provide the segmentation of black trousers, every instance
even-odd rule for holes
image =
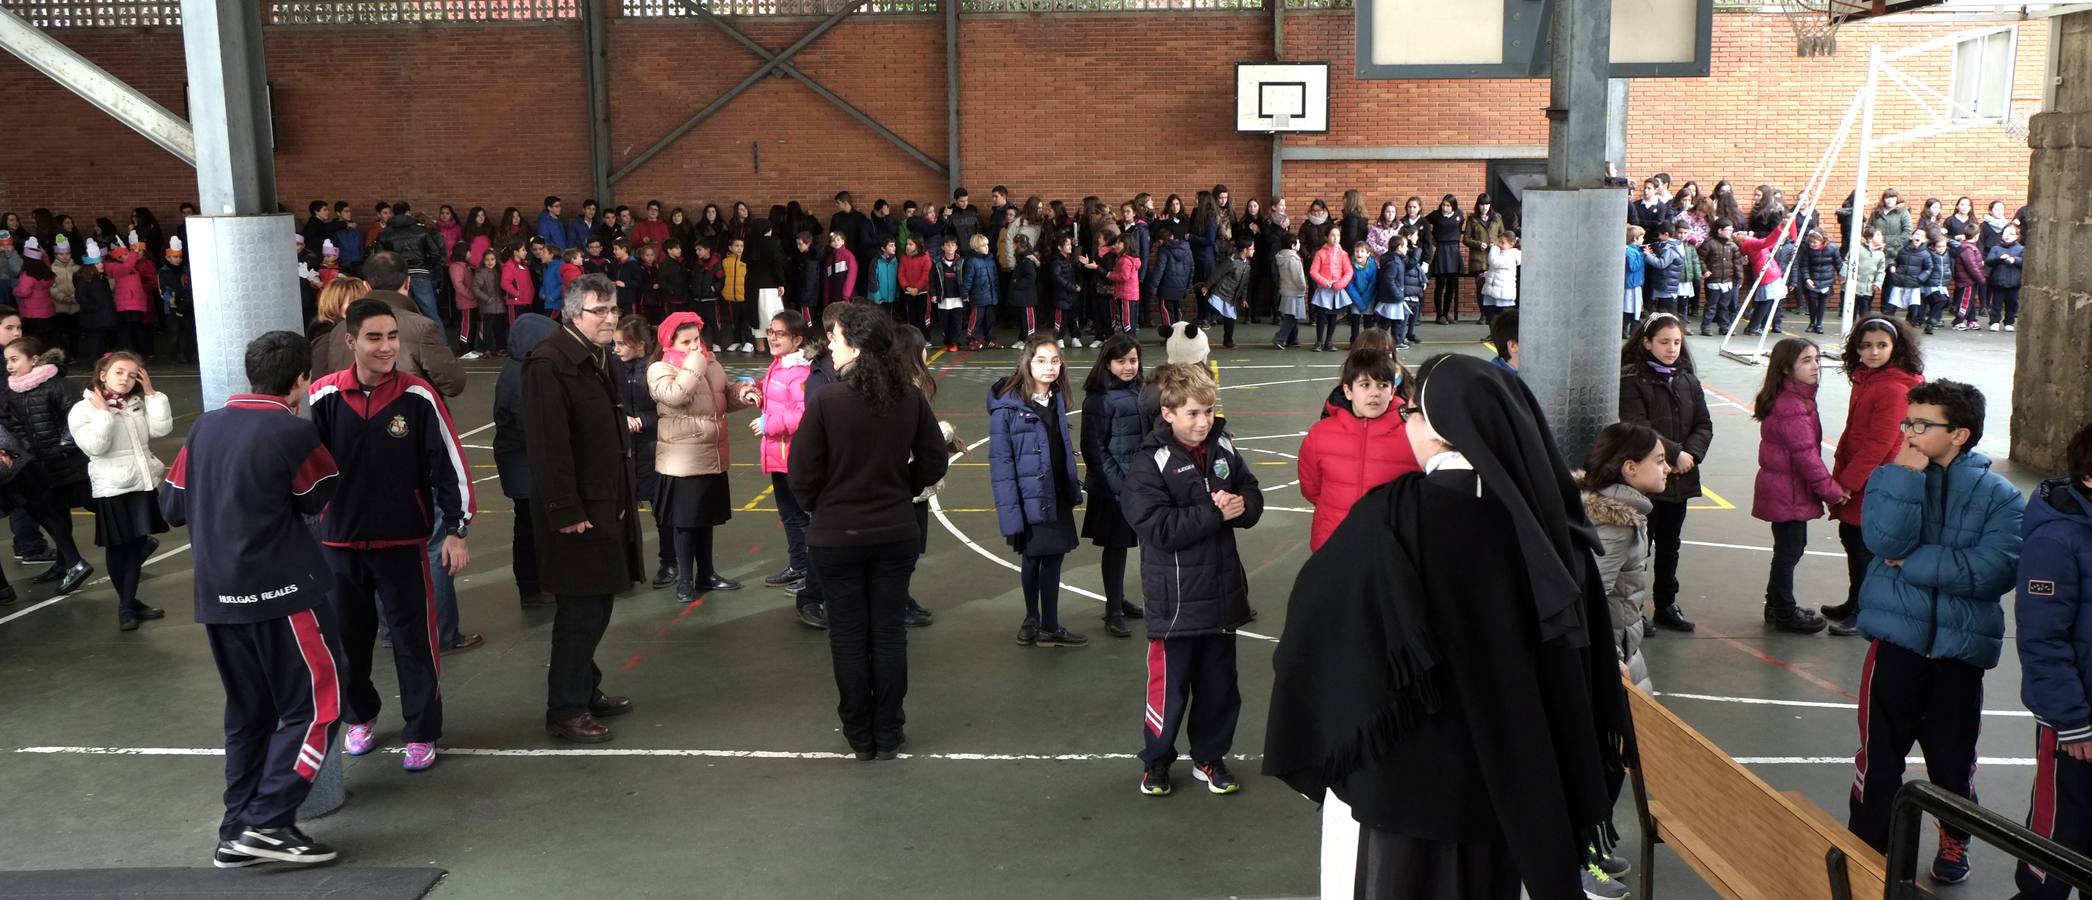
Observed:
[[[1360,828],[1353,896],[1359,900],[1515,900],[1521,896],[1521,883],[1508,847],[1500,842],[1470,843],[1433,841],[1366,827]]]
[[[512,533],[512,570],[520,598],[528,598],[542,593],[539,581],[539,571],[533,526],[534,506],[528,498],[513,499],[515,512]]]
[[[2060,752],[2056,732],[2045,725],[2036,725],[2036,771],[2027,821],[2028,829],[2081,853],[2092,852],[2092,764],[2078,761]],[[2015,880],[2020,892],[2014,900],[2064,900],[2071,891],[2069,885],[2048,878],[2046,873],[2021,862],[2017,868]]]
[[[1849,830],[1876,849],[1886,853],[1893,796],[1903,782],[1906,755],[1914,743],[1921,749],[1929,781],[1976,803],[1973,785],[1982,703],[1982,669],[1961,661],[1929,658],[1878,639],[1872,643],[1862,670],[1859,703],[1860,744],[1849,808]],[[1966,843],[1967,833],[1942,828],[1943,833]]]
[[[1859,594],[1874,556],[1865,544],[1861,527],[1841,522],[1838,527],[1839,540],[1845,551],[1848,573],[1848,590],[1846,605],[1853,614],[1857,613]]]
[[[36,520],[25,508],[18,507],[9,514],[9,523],[12,536],[12,548],[16,556],[27,556],[47,551],[49,547],[43,536]]]
[[[441,737],[443,712],[439,686],[440,664],[433,585],[424,544],[417,542],[409,546],[359,550],[325,547],[324,552],[337,583],[332,605],[341,629],[343,722],[356,725],[373,723],[382,709],[381,695],[370,678],[379,618],[382,614],[393,638],[393,657],[405,725],[401,735],[406,742],[435,742]]]
[[[611,595],[559,595],[554,618],[548,679],[548,722],[564,721],[588,712],[591,703],[600,696],[601,671],[593,659],[611,618],[612,600]]]
[[[695,595],[700,584],[710,581],[716,574],[713,562],[713,548],[714,528],[708,527],[665,529],[673,532],[673,567],[676,571],[678,590]]]
[[[1800,292],[1804,306],[1808,314],[1811,328],[1822,328],[1828,292],[1817,292],[1804,289]]]
[[[336,665],[339,655],[331,611],[324,605],[286,617],[241,624],[205,624],[206,636],[226,694],[224,722],[226,767],[225,813],[219,831],[220,840],[235,840],[245,828],[275,828],[291,826],[336,735],[340,706]]]
[[[83,560],[73,536],[71,510],[58,504],[47,490],[30,488],[23,491],[23,507],[37,526],[50,536],[50,542],[56,556],[56,564],[62,567],[69,568]]]
[[[1687,503],[1652,499],[1653,508],[1648,518],[1654,548],[1653,597],[1657,610],[1676,604],[1680,586],[1677,576],[1683,528],[1687,511]]]
[[[1766,604],[1774,612],[1792,612],[1798,603],[1794,592],[1794,575],[1796,567],[1805,554],[1808,539],[1807,522],[1791,521],[1770,523],[1773,540],[1773,555],[1765,595]]]
[[[905,722],[903,706],[908,687],[907,638],[903,618],[908,598],[909,583],[918,558],[915,539],[859,546],[812,546],[810,550],[815,571],[819,572],[827,616],[832,662],[839,696],[838,711],[845,738],[854,752],[898,750]]]
[[[1230,751],[1242,703],[1237,681],[1235,633],[1225,633],[1165,639],[1150,639],[1147,655],[1147,679],[1141,759],[1147,766],[1176,760],[1176,736],[1188,713],[1191,758],[1198,763],[1222,758]]]

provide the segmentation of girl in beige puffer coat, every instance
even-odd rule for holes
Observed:
[[[1648,495],[1661,491],[1670,472],[1661,436],[1651,428],[1629,423],[1616,423],[1601,431],[1579,477],[1586,513],[1598,530],[1604,551],[1597,561],[1611,607],[1615,649],[1624,673],[1640,690],[1653,691],[1652,682],[1640,649],[1644,633],[1644,615],[1650,592],[1648,516],[1653,507]]]

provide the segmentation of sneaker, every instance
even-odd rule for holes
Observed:
[[[1078,647],[1086,645],[1088,641],[1086,636],[1072,631],[1063,626],[1053,631],[1041,630],[1037,632],[1034,639],[1037,646],[1044,647]]]
[[[772,587],[780,587],[801,582],[805,575],[805,571],[788,565],[786,568],[771,576],[764,578],[764,585]]]
[[[1237,793],[1240,789],[1240,785],[1233,777],[1222,759],[1208,762],[1194,764],[1194,776],[1196,780],[1206,783],[1210,793],[1222,795]]]
[[[808,627],[819,629],[827,629],[828,625],[823,604],[817,603],[798,605],[797,610],[798,620]]]
[[[255,865],[265,861],[261,858],[247,854],[236,849],[231,841],[220,841],[212,856],[212,863],[216,868],[225,869],[240,868]]]
[[[1995,333],[2001,331],[2002,327],[1999,323],[1991,323],[1988,330]]]
[[[1940,837],[1940,846],[1933,862],[1930,874],[1933,881],[1939,884],[1957,884],[1967,881],[1970,875],[1970,866],[1967,859],[1968,845],[1943,833]]]
[[[1601,871],[1611,878],[1617,879],[1631,872],[1631,866],[1625,858],[1614,854],[1609,851],[1600,851],[1594,844],[1587,848],[1593,862]]]
[[[56,561],[55,549],[46,548],[26,554],[18,553],[14,556],[18,562],[27,563],[47,563]]]
[[[1070,338],[1071,341],[1076,349],[1083,349],[1085,345],[1080,338]],[[1093,343],[1097,343],[1094,340]]]
[[[313,840],[294,827],[279,828],[247,828],[232,844],[232,849],[253,857],[302,864],[321,863],[335,860],[338,854],[332,847]]]
[[[351,724],[345,730],[343,752],[350,756],[362,756],[371,752],[375,745],[372,724]]]
[[[1016,637],[1016,641],[1019,645],[1030,646],[1036,644],[1039,633],[1039,621],[1035,618],[1027,617],[1020,625]]]
[[[1595,863],[1587,863],[1581,874],[1584,896],[1593,900],[1621,900],[1630,896],[1628,889],[1605,872]]]
[[[462,361],[476,360],[482,358],[484,355],[477,351],[470,351],[457,358]]]
[[[437,756],[436,747],[433,742],[408,742],[403,759],[403,770],[410,772],[418,772],[427,770],[435,764]]]
[[[1170,765],[1166,763],[1149,765],[1145,770],[1139,787],[1144,796],[1156,797],[1168,796],[1172,791],[1170,772]]]
[[[1056,343],[1059,348],[1065,349],[1067,345],[1066,339],[1059,339]]]
[[[721,352],[721,345],[715,343],[715,344],[710,345],[710,349],[715,353]]]
[[[2011,325],[2007,325],[2003,328],[2005,332],[2010,333],[2015,332],[2015,326]]]

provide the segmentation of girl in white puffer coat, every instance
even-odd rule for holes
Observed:
[[[153,536],[168,531],[155,495],[167,468],[152,452],[148,442],[172,432],[173,422],[168,397],[155,391],[140,359],[127,351],[103,356],[96,364],[94,381],[68,415],[68,427],[78,448],[86,455],[95,516],[95,542],[105,549],[107,570],[118,596],[118,620],[121,631],[135,630],[140,620],[162,618],[163,611],[138,601],[137,589],[143,564],[159,541]]]
[[[1669,471],[1662,437],[1646,426],[1622,422],[1609,426],[1598,435],[1579,480],[1587,516],[1596,527],[1605,552],[1597,559],[1611,609],[1615,650],[1625,673],[1640,690],[1654,690],[1640,647],[1644,634],[1644,609],[1650,594],[1648,514],[1654,509],[1648,495],[1663,491]]]

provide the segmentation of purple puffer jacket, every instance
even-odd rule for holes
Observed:
[[[1773,403],[1772,413],[1761,422],[1761,434],[1752,510],[1753,517],[1770,522],[1807,521],[1825,516],[1825,504],[1836,502],[1844,496],[1843,488],[1829,475],[1821,456],[1822,430],[1816,404],[1817,385],[1789,381]]]

